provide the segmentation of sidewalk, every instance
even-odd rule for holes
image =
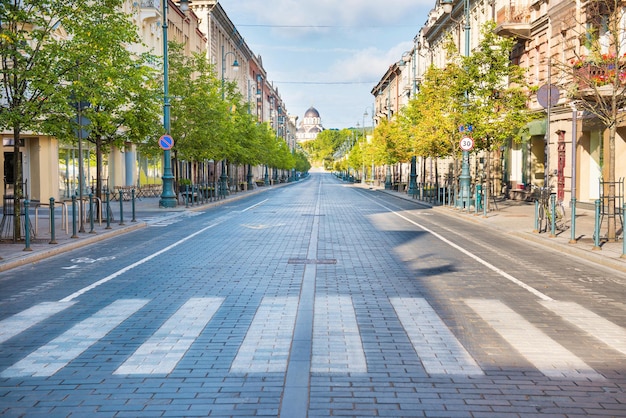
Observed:
[[[224,199],[192,205],[179,204],[176,208],[159,208],[159,197],[140,198],[135,200],[135,222],[132,217],[132,202],[123,200],[123,219],[124,225],[120,225],[120,201],[110,201],[110,206],[113,212],[114,221],[110,223],[110,229],[106,229],[106,221],[99,224],[96,220],[92,233],[89,220],[83,224],[85,232],[79,233],[81,227],[77,226],[77,237],[73,239],[72,216],[72,207],[68,206],[69,218],[69,225],[67,233],[62,222],[61,205],[55,207],[55,244],[50,243],[51,234],[49,226],[50,212],[48,207],[39,209],[38,214],[36,238],[31,240],[29,251],[25,251],[25,242],[12,243],[6,240],[0,240],[0,272],[24,265],[37,262],[43,259],[109,238],[145,227],[151,222],[179,216],[186,211],[201,210],[232,202],[251,195],[286,185],[291,183],[286,183],[278,185],[265,187],[231,194]],[[35,210],[31,207],[30,214],[30,221],[34,231],[35,225]]]
[[[594,242],[593,237],[595,224],[594,211],[576,208],[575,238],[572,242],[572,232],[571,228],[561,232],[556,230],[556,237],[551,237],[550,231],[540,233],[534,232],[535,212],[534,202],[507,200],[496,200],[497,210],[492,202],[486,218],[481,210],[477,215],[472,210],[470,213],[447,206],[433,206],[429,203],[413,199],[406,194],[375,187],[376,190],[408,200],[414,201],[432,208],[441,213],[471,222],[477,223],[553,249],[571,255],[626,273],[626,256],[623,256],[623,243],[621,239],[617,242],[600,242],[600,249],[594,249]],[[571,226],[571,208],[566,207],[567,226]],[[601,228],[601,236],[606,233],[606,220]]]

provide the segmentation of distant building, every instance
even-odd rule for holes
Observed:
[[[303,119],[298,128],[296,132],[296,138],[297,142],[304,142],[316,139],[317,135],[324,130],[323,126],[322,126],[319,112],[313,107],[310,107],[305,113]]]

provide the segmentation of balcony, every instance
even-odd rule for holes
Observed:
[[[509,6],[503,7],[497,11],[496,18],[496,27],[495,31],[498,36],[526,39],[530,39],[531,31],[531,9],[528,7],[523,7],[511,5]]]
[[[161,4],[162,0],[141,0],[140,4],[141,6],[140,14],[140,18],[142,22],[149,23],[157,20],[161,18]]]
[[[615,65],[603,63],[597,64],[588,63],[574,69],[574,82],[578,87],[576,97],[580,98],[607,97],[615,94],[613,82],[616,75]],[[615,87],[621,90],[626,82],[626,70],[620,66],[619,85]]]
[[[614,74],[614,70],[610,69],[609,65],[603,64],[598,65],[596,64],[586,64],[582,66],[574,69],[575,82],[577,82],[579,90],[589,89],[593,86],[595,86],[607,84],[607,78],[612,76]]]

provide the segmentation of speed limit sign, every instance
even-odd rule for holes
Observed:
[[[461,139],[460,144],[460,148],[464,151],[469,151],[473,149],[474,143],[473,139],[469,137],[465,137]]]

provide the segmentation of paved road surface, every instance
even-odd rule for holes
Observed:
[[[256,416],[277,417],[380,416],[395,417],[434,416],[626,416],[626,277],[623,273],[570,257],[380,192],[348,186],[328,175],[313,175],[308,180],[205,210],[155,218],[143,229],[0,274],[0,412],[7,416]]]

